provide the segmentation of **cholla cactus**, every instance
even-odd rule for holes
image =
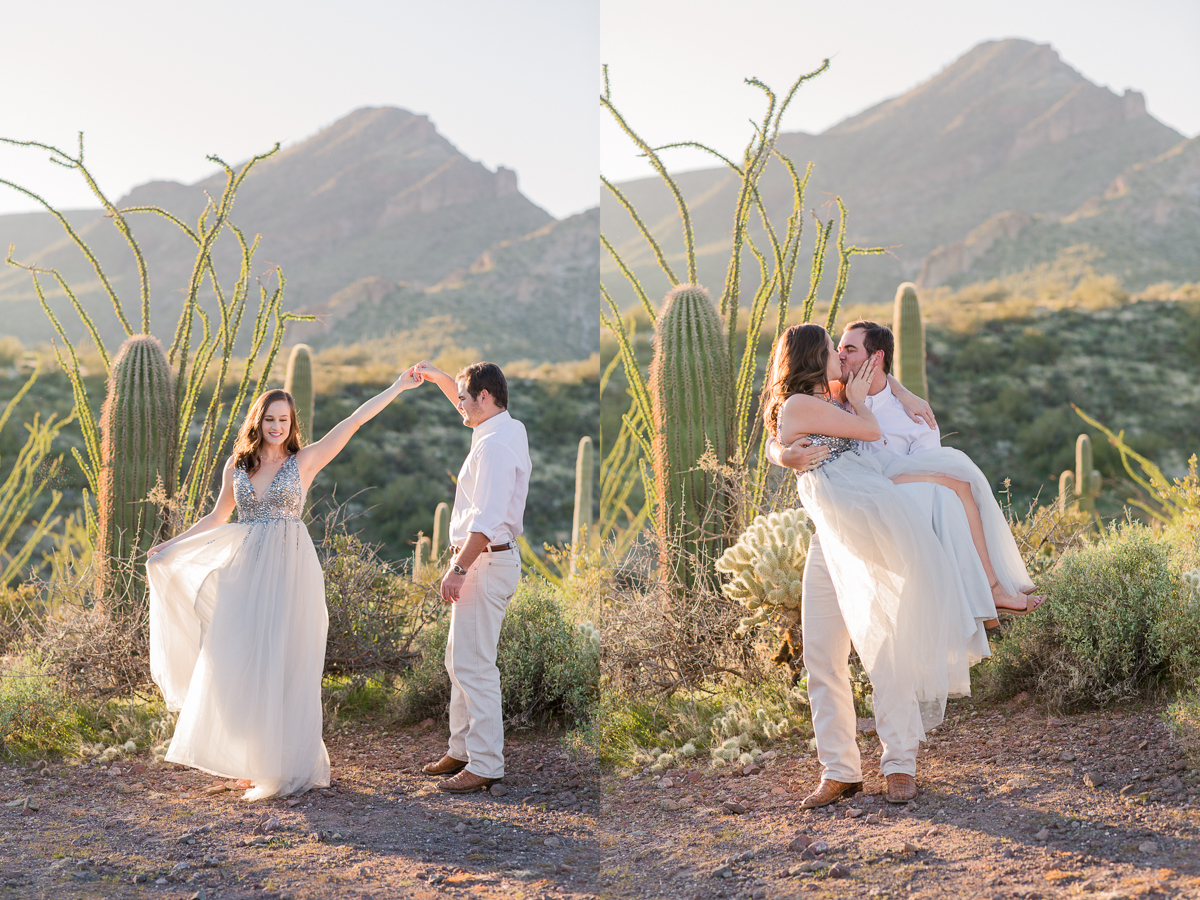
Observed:
[[[711,726],[714,747],[712,754],[714,758],[731,762],[740,758],[745,752],[756,758],[760,753],[755,740],[756,736],[769,741],[778,738],[786,731],[790,724],[786,717],[776,722],[760,707],[752,717],[740,702],[734,701],[725,706],[722,712],[713,718]]]
[[[801,668],[797,674],[797,678],[793,684],[789,689],[787,694],[789,701],[797,707],[806,706],[810,706],[810,700],[808,690],[808,673],[806,668]]]
[[[600,631],[589,621],[581,623],[578,627],[581,633],[588,642],[589,646],[594,653],[599,654],[601,650],[601,638]]]
[[[1182,578],[1184,583],[1185,589],[1189,594],[1192,602],[1194,604],[1200,601],[1200,568],[1194,568],[1187,572],[1183,573]]]
[[[769,618],[772,613],[781,615],[794,625],[800,622],[803,569],[812,532],[803,509],[791,509],[758,516],[734,546],[727,549],[717,563],[717,570],[733,577],[721,588],[727,597],[744,605],[752,615],[740,621],[739,632],[743,634]]]

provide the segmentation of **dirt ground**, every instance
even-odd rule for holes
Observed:
[[[1158,707],[1052,719],[1027,704],[996,707],[960,700],[919,758],[919,798],[905,808],[883,803],[877,739],[863,736],[866,793],[822,811],[800,811],[797,805],[819,776],[816,759],[797,743],[779,745],[757,775],[693,764],[658,778],[609,774],[586,761],[572,761],[553,738],[511,739],[503,796],[441,794],[418,768],[444,750],[444,734],[436,727],[389,732],[361,725],[328,738],[334,769],[333,787],[294,799],[247,804],[215,779],[171,765],[126,760],[105,771],[95,763],[51,761],[47,777],[11,764],[0,771],[0,897],[263,898],[710,898],[863,897],[893,898],[1200,897],[1200,777],[1172,747]]]

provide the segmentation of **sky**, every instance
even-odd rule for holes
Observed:
[[[878,102],[901,94],[932,77],[977,44],[990,39],[1023,38],[1053,46],[1064,61],[1092,81],[1120,93],[1129,87],[1144,93],[1149,113],[1189,138],[1200,134],[1200,2],[1193,0],[1008,0],[1003,3],[945,0],[828,2],[820,0],[601,0],[601,58],[608,65],[613,104],[652,146],[684,140],[701,141],[737,159],[751,134],[750,117],[759,118],[765,108],[761,93],[742,81],[755,76],[780,93],[829,56],[832,68],[802,87],[785,116],[782,130],[818,133]],[[601,121],[601,172],[618,181],[654,174],[625,135],[607,115]],[[674,172],[714,166],[712,158],[696,150],[671,150],[663,158]]]
[[[493,169],[502,165],[517,171],[520,191],[558,219],[597,205],[598,133],[595,80],[599,65],[599,0],[526,0],[505,4],[484,0],[218,0],[167,2],[160,0],[57,0],[53,3],[4,2],[0,34],[0,136],[52,144],[74,153],[79,130],[85,132],[85,159],[103,189],[114,201],[136,185],[158,178],[192,183],[216,170],[205,156],[215,153],[234,165],[280,142],[285,146],[304,140],[358,107],[392,105],[425,114],[461,152]],[[77,174],[49,165],[42,150],[0,148],[0,177],[37,191],[62,209],[98,206]],[[31,210],[37,204],[0,185],[0,213]]]

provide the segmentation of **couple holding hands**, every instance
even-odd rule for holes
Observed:
[[[237,781],[250,801],[329,785],[330,763],[322,738],[321,688],[328,622],[322,569],[302,516],[305,495],[316,475],[338,455],[353,435],[403,392],[429,381],[441,389],[473,431],[470,451],[460,470],[450,528],[452,559],[440,585],[443,599],[453,605],[445,663],[452,683],[449,749],[444,759],[425,767],[428,774],[446,776],[437,787],[454,793],[483,790],[503,775],[503,726],[496,649],[501,624],[520,577],[519,537],[531,470],[525,427],[508,413],[508,385],[499,366],[476,362],[452,377],[424,361],[405,371],[393,384],[309,446],[301,446],[293,397],[283,390],[266,391],[253,402],[223,472],[221,489],[213,510],[184,532],[149,550],[151,671],[171,710],[180,712],[166,759]],[[236,507],[238,522],[226,524]]]

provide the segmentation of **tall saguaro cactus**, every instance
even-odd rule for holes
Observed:
[[[715,578],[714,560],[725,550],[725,541],[707,539],[724,533],[724,503],[711,473],[699,469],[699,460],[710,448],[719,463],[725,463],[736,440],[733,405],[731,363],[718,314],[706,289],[697,285],[684,284],[674,287],[665,299],[656,322],[657,341],[650,369],[649,390],[654,421],[653,462],[658,533],[664,538],[663,573],[682,586],[688,588],[702,578]],[[677,542],[682,553],[669,546]]]
[[[170,368],[160,340],[149,335],[134,335],[125,340],[112,361],[100,423],[101,447],[100,489],[98,499],[98,548],[97,595],[126,608],[141,601],[144,590],[135,557],[163,538],[166,523],[162,511],[147,502],[147,495],[160,485],[169,499],[175,492],[177,412]]]
[[[307,444],[313,440],[313,426],[315,411],[315,395],[311,354],[311,349],[308,345],[301,343],[293,347],[287,363],[284,389],[293,395],[297,410],[298,424],[303,442]]]
[[[449,527],[451,515],[451,508],[446,502],[440,502],[435,509],[434,526],[431,560],[437,561],[449,550]]]
[[[577,454],[574,509],[571,540],[572,552],[570,568],[572,574],[577,574],[577,555],[590,540],[594,530],[593,521],[593,473],[594,457],[593,442],[590,436],[584,436],[579,442]]]
[[[926,367],[925,332],[915,285],[907,281],[898,287],[894,303],[893,326],[895,337],[895,349],[896,377],[908,390],[928,401]]]

